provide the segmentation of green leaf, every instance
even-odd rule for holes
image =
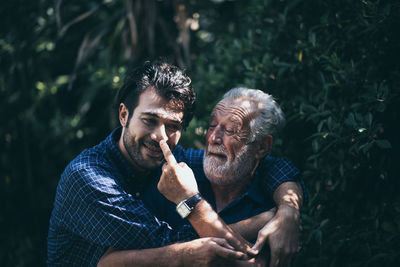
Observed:
[[[350,113],[346,119],[344,123],[349,126],[354,126],[356,124],[354,114],[352,113]]]
[[[366,143],[360,146],[359,149],[362,150],[363,153],[365,153],[369,151],[373,144],[373,142],[370,142]]]
[[[320,228],[323,228],[330,220],[331,219],[327,219],[323,220],[320,224]]]
[[[375,142],[378,146],[380,148],[384,149],[388,149],[392,148],[391,143],[387,140],[376,140]]]
[[[252,69],[248,60],[246,58],[245,60],[244,58],[243,63],[245,66],[247,70],[252,70]]]
[[[369,112],[365,117],[365,122],[366,120],[367,124],[369,127],[370,128],[372,124],[372,121],[373,117],[371,113]]]

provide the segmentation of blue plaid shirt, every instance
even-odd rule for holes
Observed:
[[[165,222],[158,220],[144,204],[142,194],[154,179],[137,175],[129,164],[123,157],[117,146],[117,142],[121,133],[121,127],[111,133],[105,140],[95,147],[85,150],[68,165],[62,175],[57,190],[53,211],[51,216],[48,237],[48,266],[95,266],[109,246],[120,250],[159,247],[171,244],[180,241],[187,241],[198,237],[192,227],[185,225],[178,229],[173,229]],[[280,183],[294,180],[299,171],[291,164],[288,170],[286,164],[275,170],[275,162],[272,167],[267,165],[268,178],[264,183],[267,192],[271,195]],[[178,162],[183,161],[187,162],[189,166],[197,166],[202,163],[203,151],[189,149],[185,151],[181,147],[177,147],[174,152]],[[153,174],[153,178],[158,174]]]

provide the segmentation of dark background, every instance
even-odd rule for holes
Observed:
[[[117,124],[113,99],[128,69],[136,64],[163,56],[173,63],[185,68],[192,79],[198,98],[195,117],[181,141],[184,146],[202,147],[209,113],[220,96],[230,88],[240,86],[261,89],[275,96],[286,113],[288,124],[280,139],[276,140],[273,155],[289,157],[301,170],[310,195],[310,200],[303,213],[302,251],[294,258],[292,266],[400,266],[400,209],[398,172],[400,71],[400,10],[398,1],[358,0],[314,1],[284,0],[218,1],[92,0],[28,0],[3,0],[0,5],[0,259],[1,266],[44,266],[46,257],[46,240],[48,223],[58,179],[66,164],[82,150],[99,143]]]

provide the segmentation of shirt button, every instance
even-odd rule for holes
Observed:
[[[138,192],[136,192],[135,195],[136,197],[140,197],[140,193]]]

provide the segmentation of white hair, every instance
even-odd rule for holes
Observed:
[[[235,100],[240,98],[244,98],[249,100],[258,106],[259,113],[258,113],[256,118],[251,121],[250,126],[251,131],[250,142],[257,141],[266,136],[271,135],[275,138],[276,134],[285,126],[286,121],[284,115],[281,109],[272,96],[260,90],[255,89],[243,88],[234,88],[225,93],[222,99]]]

